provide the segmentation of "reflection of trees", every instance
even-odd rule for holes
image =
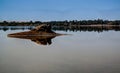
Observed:
[[[25,29],[30,30],[34,27],[34,26],[0,26],[0,30],[6,31],[9,30],[27,30]]]
[[[59,30],[59,31],[66,31],[67,32],[67,31],[73,31],[73,32],[76,32],[76,31],[89,31],[90,32],[90,31],[95,31],[95,32],[103,32],[103,31],[109,31],[109,30],[120,31],[120,26],[116,26],[115,24],[114,26],[87,26],[87,25],[85,26],[85,25],[77,26],[76,24],[75,26],[54,26],[52,27],[52,30],[56,31],[56,30]],[[7,30],[26,30],[27,29],[27,30],[30,30],[33,29],[34,26],[31,26],[31,27],[19,27],[18,25],[17,27],[10,27],[8,26],[8,27],[0,27],[0,30],[7,31]],[[19,28],[18,27],[19,27]]]
[[[10,29],[5,27],[1,30],[6,31]]]
[[[57,27],[53,27],[53,30],[66,31],[74,31],[72,32],[81,31],[89,31],[90,32],[91,31],[100,32],[112,30],[116,31],[120,31],[120,26],[71,26],[67,27],[63,26],[64,27],[59,27],[55,26]]]

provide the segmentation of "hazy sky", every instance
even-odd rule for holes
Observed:
[[[115,19],[119,20],[120,18],[120,0],[0,0],[0,21],[6,20],[11,21],[27,21],[34,20],[32,21],[38,20],[43,21],[66,20],[76,20],[93,19],[99,19],[97,18],[104,19],[115,20]]]

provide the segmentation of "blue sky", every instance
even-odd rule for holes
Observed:
[[[47,21],[70,20],[83,20],[96,19],[100,18],[101,19],[115,20],[119,20],[120,18],[120,0],[0,0],[0,21],[6,20],[9,21],[31,21],[29,20],[35,21],[39,20],[40,21]]]

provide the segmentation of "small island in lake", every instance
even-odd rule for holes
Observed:
[[[50,46],[51,42],[52,44],[51,39],[57,37],[55,36],[59,36],[63,34],[55,33],[55,32],[51,30],[51,26],[45,24],[41,24],[43,25],[40,25],[29,31],[21,32],[16,33],[8,34],[8,37],[18,38],[23,39],[30,39],[32,41],[37,43],[38,44],[46,45],[49,44]]]

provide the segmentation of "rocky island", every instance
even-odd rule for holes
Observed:
[[[46,24],[42,24],[42,25],[37,26],[33,29],[29,31],[15,33],[9,34],[8,33],[8,37],[18,38],[25,39],[30,39],[32,41],[37,43],[38,44],[46,45],[49,44],[50,46],[51,42],[52,44],[51,39],[57,36],[63,35],[64,34],[55,33],[55,32],[51,30],[51,26]]]

